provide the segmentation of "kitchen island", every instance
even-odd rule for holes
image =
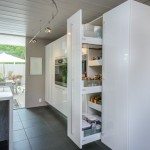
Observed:
[[[13,127],[12,129],[13,123],[13,95],[10,88],[5,86],[6,87],[0,87],[0,150],[10,150],[14,149],[12,147],[12,135]]]

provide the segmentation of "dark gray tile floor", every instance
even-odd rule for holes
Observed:
[[[13,150],[61,150],[59,149],[66,150],[79,150],[77,146],[67,137],[67,126],[65,120],[59,115],[48,107],[37,107],[39,108],[24,109],[14,110],[13,136],[14,146]],[[83,146],[83,150],[110,150],[99,141],[92,143]]]

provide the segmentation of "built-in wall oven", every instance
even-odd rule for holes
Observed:
[[[56,59],[55,62],[55,84],[58,85],[65,87],[67,87],[67,58],[59,58],[61,59]]]

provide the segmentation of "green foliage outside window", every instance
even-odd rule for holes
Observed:
[[[4,81],[4,77],[2,73],[0,73],[0,82]]]
[[[62,68],[62,79],[64,83],[67,83],[67,65],[63,65]]]
[[[0,45],[0,53],[4,52],[13,56],[18,57],[24,59],[25,59],[25,52],[26,48],[23,46],[19,46],[5,45]]]

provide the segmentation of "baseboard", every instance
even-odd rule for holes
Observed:
[[[49,105],[44,101],[43,102],[36,105],[27,105],[25,102],[25,108],[28,108],[26,109],[30,108],[41,107]]]

